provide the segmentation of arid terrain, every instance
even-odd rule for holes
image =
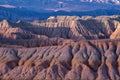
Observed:
[[[37,20],[30,22],[25,22],[21,21],[13,22],[6,20],[1,21],[0,24],[0,79],[3,80],[120,80],[120,16],[116,15],[112,16],[100,16],[96,17],[86,16],[81,17],[75,16],[52,16],[50,17],[46,20]]]

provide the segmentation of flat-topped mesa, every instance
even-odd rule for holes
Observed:
[[[60,27],[66,27],[71,28],[77,26],[77,22],[81,19],[80,18],[79,16],[53,16],[49,17],[47,20],[41,21],[35,21],[31,23],[35,26],[51,27],[53,28]]]
[[[80,17],[78,16],[57,16],[57,18],[56,16],[57,20],[70,21],[76,21],[80,19]]]

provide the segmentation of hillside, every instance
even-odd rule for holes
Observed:
[[[35,79],[44,80],[54,80],[59,79],[64,80],[62,79],[71,80],[75,79],[82,80],[119,80],[120,78],[120,54],[120,41],[116,41],[104,42],[105,41],[99,42],[89,42],[85,41],[87,42],[78,43],[70,45],[71,44],[58,46],[53,46],[34,48],[24,48],[20,49],[6,48],[0,48],[0,63],[1,61],[0,68],[0,78],[3,80],[11,79],[12,80],[24,79],[28,79],[37,80]]]
[[[24,40],[29,41],[33,40],[38,41],[33,43],[34,46],[39,46],[42,44],[46,45],[43,43],[40,42],[42,39],[42,42],[47,41],[49,42],[45,43],[48,44],[51,42],[54,42],[50,44],[52,45],[55,42],[56,45],[59,44],[57,40],[59,40],[60,38],[61,43],[62,43],[67,40],[69,40],[77,42],[84,40],[88,40],[111,39],[119,39],[120,37],[119,32],[120,26],[120,16],[100,16],[96,17],[86,16],[81,17],[77,16],[52,16],[45,20],[36,20],[32,22],[24,22],[20,21],[16,22],[12,22],[5,20],[4,19],[1,23],[0,21],[0,32],[1,36],[0,36],[2,43],[3,43],[7,42],[5,41],[6,39],[9,44],[16,45],[14,44],[19,45],[14,42],[18,41],[16,40],[20,41],[19,44],[20,45],[24,45]],[[27,46],[29,45],[30,48],[30,41]],[[40,43],[37,45],[36,43],[38,42]],[[32,42],[31,45],[32,47]]]
[[[120,25],[120,17],[119,15],[116,15],[112,16],[96,16],[98,17],[84,16],[81,17],[77,16],[52,16],[45,20],[37,20],[30,22],[25,22],[21,21],[15,22],[4,20],[0,22],[0,75],[0,79],[3,80],[9,80],[7,79],[16,80],[20,80],[18,79],[25,80],[57,80],[55,79],[62,80],[116,80],[120,80]]]

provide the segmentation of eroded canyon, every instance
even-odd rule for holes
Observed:
[[[45,20],[40,20],[42,21],[37,20],[32,22],[25,22],[19,21],[14,23],[6,20],[1,21],[0,24],[0,78],[4,80],[38,80],[120,80],[120,16],[102,16],[96,17],[86,16],[82,17],[74,16],[52,16]]]

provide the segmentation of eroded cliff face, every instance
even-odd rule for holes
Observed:
[[[15,80],[20,79],[24,80],[22,79],[45,80],[59,80],[57,79],[76,80],[120,80],[120,42],[118,41],[109,41],[101,42],[97,41],[95,42],[91,42],[85,41],[85,42],[70,44],[63,45],[59,46],[52,46],[36,48],[24,48],[20,49],[6,48],[0,48],[0,68],[0,75],[1,79],[13,79]]]
[[[120,22],[120,17],[118,16],[101,16],[94,18],[89,16],[85,16],[81,18],[77,16],[60,16],[54,17],[54,16],[47,19],[49,20],[43,21],[33,22],[32,24],[35,26],[43,26],[38,30],[40,30],[39,34],[47,35],[49,37],[54,37],[58,36],[56,37],[68,38],[73,40],[78,41],[86,39],[104,39],[109,38],[113,39],[115,38],[119,38],[119,36],[117,36],[120,25],[119,26]],[[117,37],[112,37],[112,36],[116,36]]]
[[[88,16],[81,17],[81,18],[77,16],[59,16],[55,17],[53,16],[49,18],[47,19],[49,20],[41,21],[36,21],[27,23],[20,21],[13,23],[5,20],[0,23],[0,79],[3,80],[20,80],[73,80],[120,80],[120,38],[119,33],[120,25],[120,17],[118,16],[100,16],[95,18]],[[11,36],[13,33],[15,36]],[[19,35],[17,34],[15,33],[19,33]],[[23,34],[22,36],[20,35]]]
[[[52,16],[47,19],[48,20],[36,21],[27,23],[25,22],[19,21],[15,23],[10,22],[6,20],[2,21],[0,24],[0,31],[1,37],[7,38],[18,39],[26,39],[43,38],[47,37],[49,38],[53,38],[57,37],[67,39],[71,39],[75,41],[85,40],[90,39],[90,40],[99,39],[109,39],[107,38],[114,39],[119,38],[119,34],[120,22],[120,17],[118,16],[101,16],[93,18],[94,17],[87,16],[81,17],[81,18],[77,16]]]

